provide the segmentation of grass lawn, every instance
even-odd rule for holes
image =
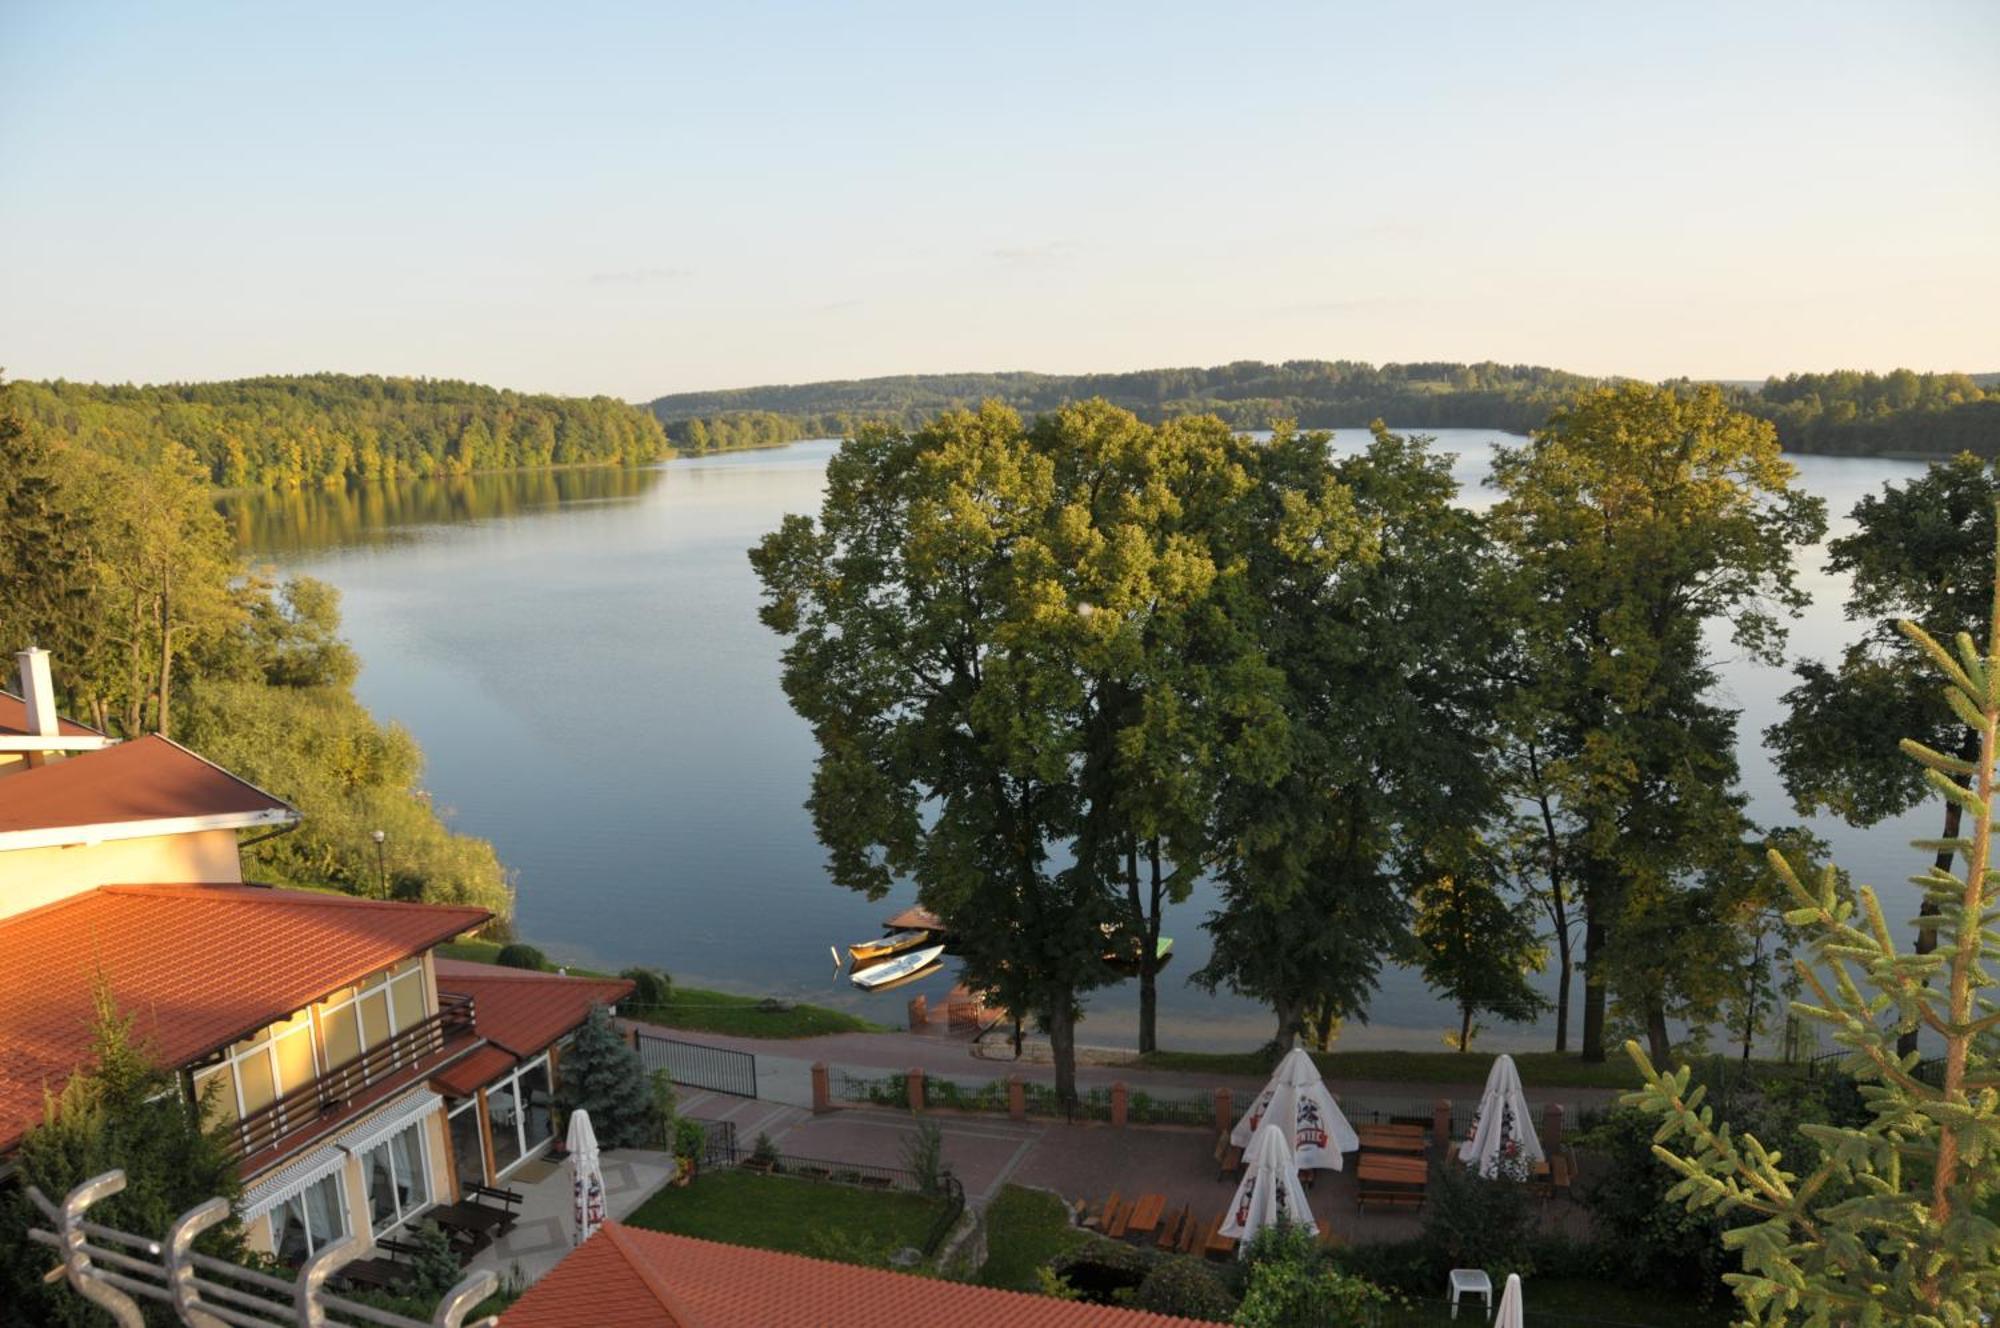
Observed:
[[[1735,1302],[1726,1297],[1714,1308],[1694,1305],[1653,1290],[1600,1281],[1527,1278],[1523,1280],[1524,1306],[1529,1324],[1537,1322],[1537,1314],[1566,1316],[1564,1323],[1605,1328],[1728,1328]],[[1477,1299],[1470,1302],[1471,1309],[1454,1322],[1444,1301],[1429,1299],[1406,1308],[1391,1308],[1382,1315],[1381,1328],[1437,1328],[1480,1323]],[[1503,1287],[1497,1280],[1494,1288],[1496,1305]]]
[[[1070,1224],[1067,1211],[1059,1198],[1043,1191],[1006,1185],[986,1209],[987,1258],[978,1279],[982,1285],[1029,1291],[1037,1289],[1035,1270],[1088,1238]]]
[[[787,1010],[761,1010],[762,998],[674,985],[672,1002],[662,1007],[623,1007],[622,1014],[661,1026],[737,1036],[765,1038],[797,1038],[844,1032],[880,1031],[879,1026],[846,1012],[804,1003],[791,1003]],[[488,964],[496,961],[500,946],[495,942],[473,940],[448,943],[437,948],[440,956]],[[614,976],[572,966],[569,971],[578,976]]]
[[[1388,1051],[1337,1051],[1312,1055],[1327,1078],[1392,1082],[1479,1085],[1483,1082],[1492,1057],[1479,1053]],[[1573,1055],[1550,1053],[1516,1053],[1512,1054],[1524,1084],[1531,1087],[1570,1087],[1637,1088],[1636,1069],[1619,1053],[1601,1064],[1586,1064]],[[1145,1056],[1141,1062],[1148,1067],[1261,1078],[1270,1073],[1270,1065],[1259,1052],[1217,1053],[1162,1051]]]
[[[921,1246],[939,1212],[939,1201],[915,1194],[866,1191],[840,1185],[737,1171],[719,1171],[701,1175],[685,1188],[666,1187],[627,1218],[629,1225],[728,1243],[853,1262],[883,1263],[891,1252],[907,1246]]]

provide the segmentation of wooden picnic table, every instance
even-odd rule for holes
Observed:
[[[425,1212],[425,1216],[451,1235],[464,1237],[480,1251],[491,1244],[495,1233],[510,1216],[506,1211],[475,1203],[457,1202],[433,1207]]]
[[[378,1290],[394,1291],[410,1277],[411,1268],[388,1259],[370,1257],[353,1261],[339,1268],[336,1275],[346,1279],[356,1285]]]
[[[1144,1234],[1152,1233],[1157,1227],[1166,1205],[1166,1197],[1162,1194],[1154,1193],[1141,1196],[1136,1202],[1133,1212],[1126,1225],[1126,1230],[1131,1233]]]
[[[1407,1128],[1392,1126],[1369,1125],[1356,1128],[1356,1133],[1363,1151],[1415,1154],[1426,1153],[1429,1148],[1427,1134],[1418,1127]]]
[[[1224,1219],[1224,1215],[1219,1215],[1205,1234],[1204,1255],[1226,1257],[1234,1253],[1238,1242],[1234,1237],[1223,1235],[1219,1229]]]
[[[1428,1176],[1428,1165],[1425,1159],[1397,1154],[1363,1152],[1357,1166],[1358,1193],[1356,1206],[1364,1206],[1370,1202],[1422,1204]]]

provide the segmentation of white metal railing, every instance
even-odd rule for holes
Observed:
[[[498,1328],[499,1318],[489,1316],[467,1324],[464,1317],[498,1288],[498,1275],[488,1269],[469,1275],[445,1296],[427,1323],[334,1295],[324,1288],[328,1279],[367,1251],[369,1242],[356,1235],[322,1248],[290,1281],[198,1253],[191,1248],[197,1235],[229,1217],[229,1204],[217,1197],[181,1215],[163,1240],[134,1235],[85,1220],[88,1207],[125,1189],[124,1171],[113,1169],[75,1187],[58,1206],[31,1185],[26,1192],[56,1229],[30,1229],[30,1239],[59,1251],[62,1261],[47,1280],[65,1279],[78,1294],[106,1311],[120,1328],[144,1328],[137,1297],[169,1304],[188,1328],[337,1328],[341,1325],[381,1325],[385,1328]]]

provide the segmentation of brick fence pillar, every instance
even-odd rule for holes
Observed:
[[[1008,1077],[1008,1109],[1010,1118],[1016,1121],[1025,1121],[1026,1115],[1025,1084],[1021,1076],[1017,1073]]]
[[[908,1104],[911,1112],[920,1112],[924,1109],[925,1093],[925,1073],[921,1067],[914,1067],[908,1071],[906,1079]]]
[[[1218,1132],[1227,1133],[1232,1129],[1234,1123],[1231,1090],[1227,1087],[1222,1087],[1215,1090],[1214,1097],[1215,1121]]]
[[[829,1066],[825,1061],[814,1063],[811,1067],[811,1093],[812,1111],[815,1115],[824,1114],[832,1110]]]
[[[916,1031],[926,1026],[928,1022],[928,1013],[927,998],[920,994],[909,1000],[907,1007],[908,1026],[911,1031]]]
[[[1452,1104],[1447,1098],[1436,1099],[1433,1110],[1432,1130],[1434,1147],[1448,1150],[1452,1141]]]
[[[1558,1103],[1550,1103],[1545,1106],[1541,1137],[1544,1153],[1551,1156],[1559,1150],[1562,1144],[1565,1113],[1563,1106]]]
[[[1117,1081],[1112,1084],[1110,1091],[1110,1122],[1113,1127],[1123,1128],[1127,1122],[1128,1086],[1122,1081]]]

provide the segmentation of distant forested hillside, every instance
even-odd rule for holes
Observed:
[[[173,443],[188,450],[217,485],[284,487],[517,467],[650,461],[667,454],[668,444],[658,421],[644,409],[609,397],[571,398],[507,391],[457,381],[317,374],[197,384],[133,387],[54,382],[17,382],[7,386],[13,412],[31,428],[131,463],[150,464]]]
[[[1536,366],[1440,363],[1371,365],[1357,362],[1292,361],[1277,365],[1246,361],[1210,368],[1076,375],[1017,373],[916,375],[668,395],[650,403],[676,447],[697,452],[776,444],[804,437],[841,435],[870,420],[909,427],[943,409],[996,398],[1030,415],[1072,400],[1101,396],[1151,421],[1184,413],[1214,413],[1241,429],[1262,427],[1275,419],[1291,419],[1308,428],[1361,427],[1378,417],[1399,428],[1479,427],[1524,431],[1539,425],[1578,391],[1609,381]],[[1736,405],[1775,421],[1785,448],[1801,452],[2000,455],[2000,375],[1925,374],[1901,369],[1886,375],[1845,371],[1727,385]]]

